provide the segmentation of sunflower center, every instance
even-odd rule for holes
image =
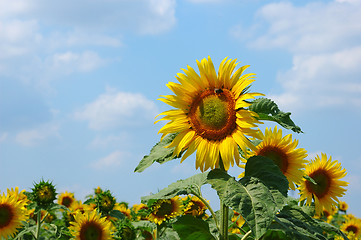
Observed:
[[[196,131],[196,133],[206,139],[211,140],[217,141],[223,139],[232,133],[236,127],[236,120],[235,101],[230,91],[226,89],[222,90],[218,89],[216,90],[206,90],[196,97],[192,103],[188,114],[192,128]]]
[[[310,174],[309,177],[310,177],[317,183],[316,185],[309,181],[306,181],[306,186],[308,190],[314,194],[319,198],[321,198],[328,193],[330,186],[330,179],[326,171],[322,169],[320,169]]]
[[[80,235],[80,239],[83,240],[101,240],[103,235],[103,233],[102,229],[97,223],[93,222],[88,222],[81,228]]]
[[[277,147],[269,146],[265,146],[267,147],[262,148],[257,155],[263,156],[268,158],[272,160],[278,166],[284,175],[287,171],[288,167],[288,158],[285,152]]]
[[[73,199],[67,196],[63,198],[62,201],[62,205],[66,206],[67,207],[68,207],[72,204],[73,200]]]
[[[348,226],[347,225],[346,231],[348,232],[352,232],[356,234],[358,232],[358,228],[356,226],[352,225]]]
[[[0,204],[0,229],[7,226],[11,221],[13,219],[13,215],[14,215],[10,206],[6,204]]]
[[[44,187],[40,189],[38,195],[40,200],[44,202],[48,202],[52,201],[54,196],[53,197],[53,192],[51,190],[48,186],[44,186]]]
[[[171,201],[172,200],[166,199],[161,201],[163,202],[160,204],[157,212],[156,215],[160,217],[165,217],[171,214],[173,210],[173,205]]]

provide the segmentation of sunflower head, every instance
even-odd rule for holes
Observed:
[[[272,160],[278,166],[281,171],[286,177],[289,183],[289,187],[293,190],[295,190],[295,184],[299,184],[302,180],[304,173],[305,163],[309,162],[305,158],[307,157],[306,150],[302,148],[296,148],[298,144],[298,140],[292,140],[292,136],[293,135],[289,134],[283,137],[281,129],[277,129],[277,126],[275,126],[274,130],[267,128],[265,129],[265,133],[260,133],[262,142],[255,147],[257,148],[248,155],[252,156],[254,155],[266,157]]]
[[[176,108],[172,110],[164,112],[159,115],[166,115],[157,121],[164,120],[169,120],[169,122],[159,130],[163,137],[168,134],[177,133],[177,135],[168,147],[175,147],[174,156],[179,155],[181,152],[186,151],[183,156],[181,162],[197,150],[196,159],[196,167],[203,171],[220,166],[220,160],[222,160],[225,170],[229,170],[230,165],[239,164],[239,157],[238,146],[245,152],[247,148],[255,149],[248,137],[259,138],[258,130],[252,129],[259,123],[256,119],[257,114],[246,109],[251,105],[247,100],[263,94],[255,93],[247,93],[249,86],[253,81],[253,73],[242,75],[244,70],[250,66],[244,66],[234,71],[238,63],[234,60],[225,58],[221,63],[217,74],[210,57],[197,62],[199,71],[199,75],[189,66],[176,76],[179,83],[170,82],[166,85],[173,91],[175,95],[164,95],[160,100]]]
[[[207,209],[206,205],[197,197],[195,196],[187,196],[183,199],[184,203],[184,214],[187,215],[191,215],[197,217],[203,217],[205,214],[205,212]]]
[[[71,233],[75,238],[77,240],[105,240],[112,239],[112,235],[114,232],[114,228],[111,222],[105,219],[105,217],[101,217],[99,213],[95,210],[83,213],[79,212],[75,215],[74,221],[70,223],[71,225],[69,229]]]
[[[0,197],[0,238],[8,239],[8,237],[14,237],[19,228],[23,225],[21,221],[27,221],[29,212],[25,207],[27,203],[20,199],[18,194],[15,193],[15,191],[8,190],[8,194],[3,193]]]
[[[56,192],[55,187],[52,183],[52,182],[42,180],[38,183],[34,183],[34,188],[32,188],[32,200],[37,203],[40,207],[46,208],[53,203],[56,198],[57,193]]]
[[[340,211],[346,212],[348,208],[348,204],[346,202],[342,201],[340,201],[338,206]]]
[[[183,206],[181,201],[178,196],[176,196],[170,199],[159,199],[155,201],[152,205],[150,209],[150,213],[148,217],[149,221],[151,221],[155,223],[160,225],[163,221],[174,218],[182,214],[183,210]]]
[[[346,221],[346,222],[341,225],[340,229],[347,235],[351,233],[357,238],[360,236],[361,236],[361,220],[357,218],[353,219],[351,219]]]
[[[346,174],[346,170],[341,168],[341,164],[336,161],[332,161],[330,156],[329,160],[326,154],[322,153],[320,158],[318,154],[315,159],[308,165],[306,167],[305,174],[312,178],[316,184],[315,184],[308,180],[303,179],[299,188],[301,194],[300,201],[307,199],[307,204],[311,204],[313,198],[315,202],[316,214],[320,215],[324,207],[327,211],[331,212],[333,208],[337,207],[338,203],[338,198],[343,196],[347,190],[343,187],[347,187],[348,183],[339,179],[343,178]]]
[[[146,204],[141,203],[139,204],[134,204],[132,208],[132,215],[134,219],[139,220],[145,220],[147,219],[148,211],[149,208],[148,207]]]
[[[60,194],[58,198],[58,204],[65,206],[65,207],[70,208],[70,207],[76,200],[73,193],[70,193],[66,191],[65,192]]]
[[[116,201],[116,200],[108,189],[96,195],[96,201],[97,205],[99,208],[100,212],[107,214],[114,208]]]
[[[116,236],[120,238],[121,239],[131,240],[135,240],[136,238],[135,228],[133,226],[130,222],[126,221],[118,221],[116,227]]]

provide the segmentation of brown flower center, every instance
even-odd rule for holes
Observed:
[[[235,130],[236,126],[236,118],[235,101],[231,92],[227,89],[216,89],[214,90],[207,90],[203,92],[194,99],[190,107],[188,115],[191,125],[198,135],[204,138],[209,140],[218,141],[223,139],[231,134]]]
[[[309,175],[317,184],[316,185],[309,181],[306,181],[306,186],[309,192],[313,193],[314,194],[319,198],[321,198],[326,195],[329,191],[331,181],[326,170],[322,169],[319,169]]]
[[[274,163],[279,167],[283,174],[285,174],[287,171],[289,163],[289,160],[287,155],[283,150],[273,146],[267,146],[259,150],[258,155],[263,156],[273,160]]]
[[[356,226],[352,225],[348,226],[347,225],[346,231],[348,232],[352,232],[356,234],[357,234],[358,230],[359,230]]]
[[[64,197],[63,198],[61,204],[62,205],[66,206],[68,209],[70,206],[73,202],[73,198],[66,196]]]
[[[5,227],[10,223],[14,216],[14,214],[11,207],[7,204],[0,204],[0,230],[4,227]]]
[[[101,240],[103,235],[103,231],[101,227],[98,223],[94,222],[87,222],[81,227],[80,234],[80,239],[83,240]]]

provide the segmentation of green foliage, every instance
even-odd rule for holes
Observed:
[[[141,198],[143,202],[146,202],[151,199],[168,199],[178,195],[196,193],[200,194],[200,187],[206,183],[207,173],[208,172],[204,173],[197,174],[191,177],[184,180],[179,180],[176,182],[171,184],[166,188],[163,189],[157,193],[152,195],[143,197]]]
[[[284,112],[280,111],[276,103],[271,100],[272,99],[264,98],[259,98],[253,101],[251,106],[249,106],[249,110],[250,110],[257,113],[259,117],[257,118],[260,120],[265,120],[277,122],[279,124],[283,127],[291,130],[298,133],[302,133],[301,128],[294,123],[291,119],[290,117],[291,113],[289,112]]]
[[[175,147],[171,148],[166,148],[173,140],[176,136],[178,134],[168,134],[167,136],[162,139],[164,140],[159,141],[151,150],[149,155],[144,156],[143,158],[135,169],[134,172],[142,172],[147,168],[153,164],[155,162],[162,164],[164,163],[180,157],[182,155],[173,157],[173,154]]]
[[[215,238],[210,232],[209,226],[208,223],[203,220],[189,215],[187,215],[180,217],[173,225],[173,227],[179,235],[180,239],[185,240],[191,240],[195,239],[200,240],[215,240]]]

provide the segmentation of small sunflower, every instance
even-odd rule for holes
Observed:
[[[231,220],[233,223],[230,228],[229,231],[229,232],[239,234],[241,234],[240,228],[241,229],[245,222],[244,218],[237,212],[235,211],[232,212],[234,213],[233,215],[231,219]]]
[[[145,204],[141,203],[139,204],[134,204],[132,208],[133,216],[134,219],[138,221],[141,220],[147,220],[148,210],[148,206]]]
[[[301,197],[300,196],[300,201],[305,200],[306,198],[308,206],[312,201],[313,198],[315,202],[316,214],[321,214],[323,207],[330,212],[332,211],[332,207],[336,207],[338,202],[338,197],[342,197],[345,193],[346,189],[345,188],[348,184],[347,182],[339,180],[346,175],[346,170],[341,168],[341,164],[336,161],[332,161],[330,156],[328,160],[326,154],[322,153],[320,158],[318,154],[315,159],[306,167],[305,174],[312,178],[317,184],[313,184],[313,183],[305,179],[303,179],[299,188]]]
[[[338,206],[340,211],[346,212],[348,208],[348,204],[346,202],[342,201],[340,201]]]
[[[188,196],[184,198],[183,201],[185,201],[184,214],[187,215],[191,215],[197,217],[202,217],[207,209],[206,205],[197,197],[195,196]]]
[[[19,228],[23,225],[21,221],[25,221],[28,217],[28,212],[25,206],[26,203],[20,199],[19,200],[19,195],[14,193],[15,192],[8,191],[8,194],[3,193],[0,197],[0,238],[8,239],[8,237],[14,237]]]
[[[164,221],[168,219],[174,218],[182,214],[183,206],[178,196],[176,196],[170,199],[159,199],[155,202],[153,204],[151,207],[151,212],[148,217],[149,221],[151,221],[159,225]]]
[[[251,104],[247,100],[263,94],[257,93],[247,93],[249,86],[254,80],[253,73],[242,75],[243,71],[250,66],[243,66],[233,73],[238,63],[234,60],[225,58],[221,63],[217,74],[210,57],[197,62],[200,74],[199,76],[192,67],[183,70],[185,74],[179,73],[176,77],[180,83],[169,82],[167,85],[176,95],[169,95],[161,96],[160,100],[176,108],[159,114],[165,116],[157,121],[166,120],[171,120],[159,130],[163,137],[168,134],[177,133],[177,135],[168,147],[175,147],[174,155],[179,155],[181,152],[186,151],[182,157],[181,162],[197,150],[196,157],[196,169],[200,168],[202,172],[210,168],[213,169],[220,166],[219,162],[221,158],[226,171],[229,169],[230,165],[239,164],[240,159],[238,149],[239,146],[245,153],[247,148],[255,149],[248,137],[258,138],[259,130],[253,129],[259,123],[256,119],[257,114],[247,109]]]
[[[70,207],[76,200],[73,193],[70,193],[66,191],[65,192],[60,194],[58,198],[58,204],[62,205],[68,208],[70,208]]]
[[[361,220],[359,219],[351,219],[347,221],[341,225],[340,230],[344,232],[346,234],[348,234],[352,232],[355,236],[357,239],[361,234]]]
[[[293,190],[295,190],[295,184],[299,184],[302,180],[304,173],[305,163],[309,162],[305,158],[307,157],[306,150],[302,148],[296,148],[298,144],[298,140],[292,140],[292,136],[293,135],[289,134],[283,137],[281,129],[277,129],[276,125],[273,131],[266,127],[264,135],[261,131],[261,138],[262,142],[256,146],[256,148],[250,155],[250,156],[254,155],[266,157],[272,160],[279,167],[281,171],[286,177],[289,183],[289,187]]]
[[[69,223],[72,225],[69,228],[69,229],[76,240],[107,240],[112,239],[112,235],[114,231],[114,227],[110,221],[106,220],[106,217],[101,217],[99,213],[95,210],[83,213],[79,212],[75,215],[74,222]]]
[[[51,204],[52,204],[55,199],[57,194],[54,186],[51,182],[42,180],[38,183],[35,183],[32,192],[33,201],[35,201],[39,206],[43,207],[47,207]]]

